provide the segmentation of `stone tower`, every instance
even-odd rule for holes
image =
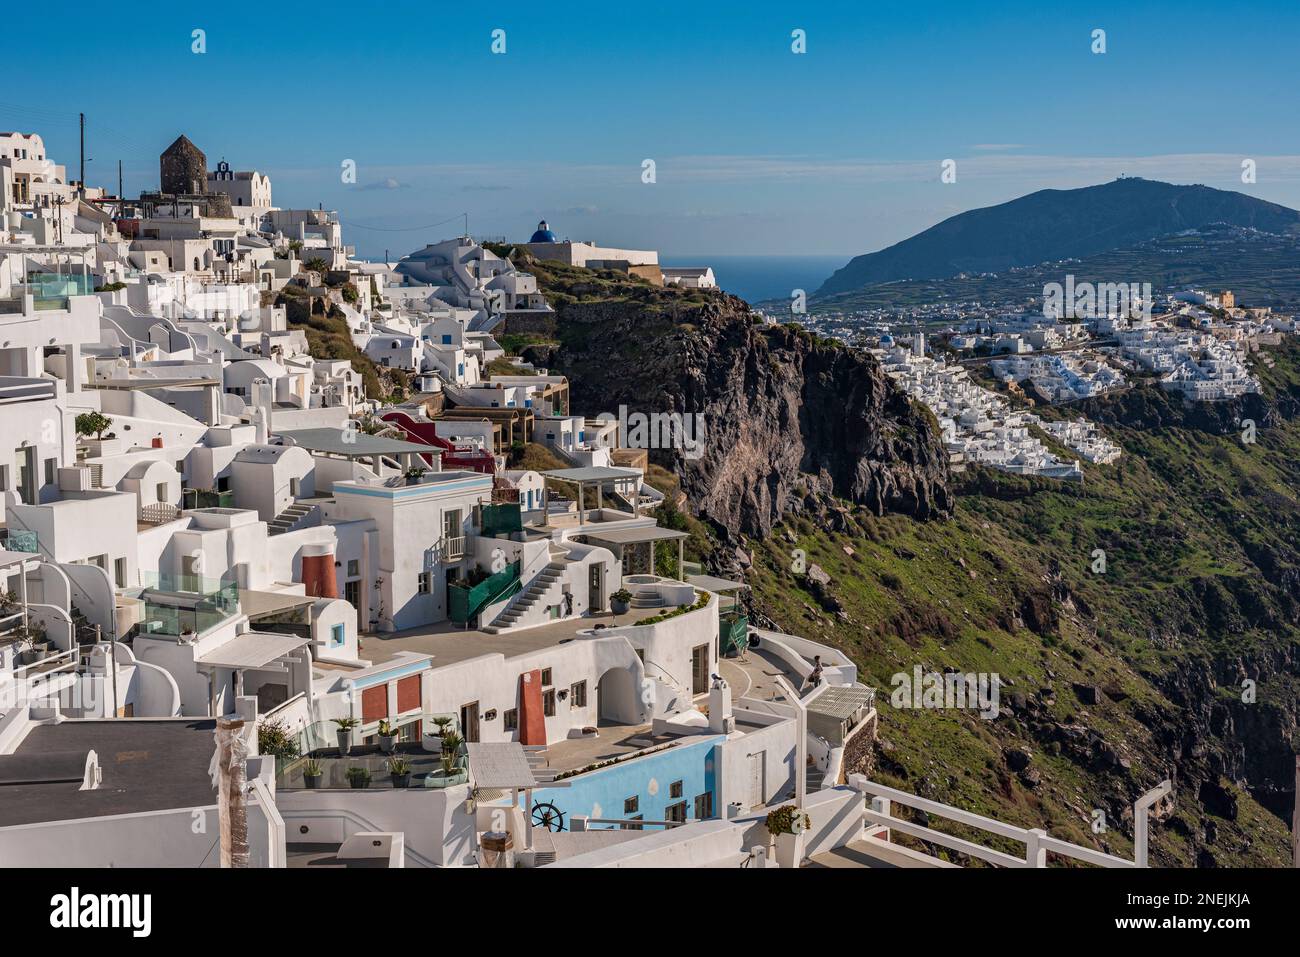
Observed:
[[[206,156],[186,136],[181,135],[160,155],[160,178],[161,192],[165,194],[198,195],[206,193],[207,185]]]

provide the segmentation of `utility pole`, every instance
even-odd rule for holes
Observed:
[[[118,217],[121,218],[124,216],[124,200],[123,185],[122,162],[119,158],[118,165],[118,190],[119,206]]]
[[[80,177],[79,194],[83,199],[85,196],[85,147],[84,112],[79,114],[80,142]]]

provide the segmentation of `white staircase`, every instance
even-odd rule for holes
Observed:
[[[633,592],[633,596],[629,603],[629,607],[640,609],[664,607],[667,603],[654,588],[644,588]]]
[[[290,531],[299,526],[302,521],[315,510],[316,506],[295,502],[287,507],[268,524],[268,531],[270,535],[275,535]]]
[[[529,614],[544,606],[552,600],[558,601],[562,592],[561,585],[565,578],[565,567],[572,561],[567,556],[567,550],[553,543],[548,543],[551,560],[494,620],[482,630],[495,634],[525,625],[540,624],[549,619],[529,620],[536,617]]]

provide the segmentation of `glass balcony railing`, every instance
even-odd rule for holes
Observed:
[[[33,531],[6,528],[0,530],[0,549],[9,551],[37,553],[39,549],[37,533]]]
[[[294,735],[274,754],[278,789],[408,788],[444,788],[466,783],[468,776],[467,746],[459,740],[456,748],[444,754],[441,748],[440,729],[434,718],[446,719],[446,729],[456,732],[456,721],[452,715],[410,715],[394,728],[396,740],[392,753],[385,753],[380,747],[373,722],[352,730],[348,753],[343,753],[337,724],[331,721],[311,723]],[[400,772],[394,780],[394,766],[392,762],[401,762]]]
[[[179,636],[191,633],[200,634],[239,614],[238,588],[235,583],[203,578],[196,575],[161,575],[157,573],[141,573],[142,586],[127,593],[143,601],[144,608],[138,627],[141,633],[150,635]]]

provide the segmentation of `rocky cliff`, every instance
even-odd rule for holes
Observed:
[[[726,537],[735,532],[762,538],[785,513],[824,503],[830,495],[866,506],[877,515],[895,511],[922,519],[947,515],[951,508],[947,460],[932,417],[895,387],[874,359],[793,326],[767,325],[741,300],[721,293],[666,289],[546,264],[528,263],[558,311],[552,328],[555,344],[533,346],[530,355],[571,379],[573,408],[593,417],[597,412],[697,415],[703,438],[697,449],[652,448],[651,458],[675,471],[694,511]]]

